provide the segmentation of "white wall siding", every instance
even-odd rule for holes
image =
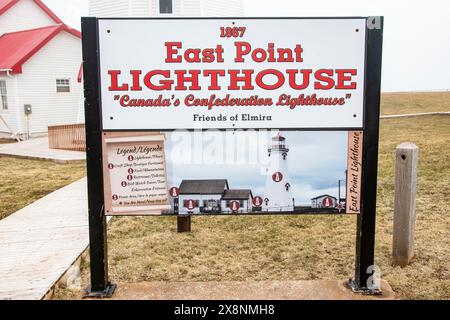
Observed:
[[[202,1],[196,0],[181,0],[182,4],[180,10],[180,16],[193,17],[197,17],[202,15],[201,2]]]
[[[78,107],[78,113],[76,123],[85,123],[85,110],[84,91],[84,85],[82,81],[80,84],[80,89]]]
[[[229,0],[225,1],[221,0],[202,0],[202,16],[217,17],[224,17],[243,16],[244,14],[243,4],[242,0]]]
[[[143,16],[165,16],[163,17],[180,16],[194,17],[203,16],[242,16],[244,13],[242,0],[173,0],[172,9],[173,7],[173,14],[160,14],[159,5],[159,0],[115,0],[111,1],[101,0],[90,0],[90,10],[89,14],[92,16],[104,17]]]
[[[130,5],[130,15],[139,17],[140,16],[148,16],[150,13],[150,8],[151,4],[149,0],[133,0],[135,1],[130,1],[129,7]]]
[[[89,14],[90,16],[103,17],[123,17],[130,16],[131,11],[129,6],[130,0],[90,0]]]
[[[11,133],[17,133],[17,129],[20,125],[20,121],[17,106],[19,102],[19,97],[17,93],[17,76],[13,75],[11,76],[0,76],[0,80],[6,81],[7,96],[8,106],[8,110],[2,110],[2,106],[0,104],[0,114],[7,123],[13,132]],[[10,136],[10,131],[4,123],[0,119],[0,133],[7,133],[7,136]]]
[[[29,29],[37,28],[45,26],[54,25],[55,23],[41,8],[36,5],[34,1],[30,0],[21,0],[12,7],[2,15],[0,17],[0,35],[5,33]]]
[[[27,62],[23,66],[23,73],[18,75],[19,81],[19,94],[21,98],[21,104],[18,108],[24,118],[23,111],[23,104],[32,104],[32,114],[30,117],[30,133],[34,134],[47,132],[47,127],[50,125],[70,124],[77,123],[78,115],[81,84],[77,82],[77,78],[81,61],[82,61],[80,39],[66,32],[61,32],[37,53]],[[56,93],[56,78],[66,78],[70,79],[71,93]],[[21,131],[25,133],[26,126],[22,126]]]

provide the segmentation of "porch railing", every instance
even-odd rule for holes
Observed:
[[[48,133],[49,149],[57,149],[75,151],[86,151],[85,126],[85,124],[72,124],[68,125],[48,126]]]

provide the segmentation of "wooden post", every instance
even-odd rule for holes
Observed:
[[[416,187],[419,150],[417,146],[412,143],[403,143],[398,145],[396,150],[395,181],[395,204],[394,219],[393,242],[393,261],[394,265],[404,266],[408,265],[414,254],[414,235],[416,215],[415,211],[416,201]]]
[[[178,215],[177,218],[177,232],[180,233],[187,232],[191,232],[191,216],[189,215]]]

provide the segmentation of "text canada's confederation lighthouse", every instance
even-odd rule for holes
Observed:
[[[271,139],[272,142],[268,149],[269,163],[270,163],[267,169],[267,173],[265,195],[263,203],[263,211],[281,211],[285,212],[294,210],[294,201],[292,195],[291,186],[288,168],[288,154],[289,150],[286,144],[286,138],[279,134]]]

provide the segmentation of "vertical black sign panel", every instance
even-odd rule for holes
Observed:
[[[354,291],[361,291],[369,293],[380,293],[379,288],[373,287],[373,278],[376,268],[374,260],[376,213],[377,177],[379,133],[380,103],[382,51],[383,21],[383,17],[369,17],[367,26],[366,59],[365,92],[365,125],[363,147],[362,182],[361,189],[361,213],[357,217],[356,255],[355,278],[350,284]]]
[[[85,98],[86,149],[88,193],[90,257],[91,285],[87,292],[87,296],[100,297],[109,297],[114,293],[115,285],[110,284],[108,278],[107,243],[107,222],[104,213],[104,198],[102,156],[101,127],[101,120],[99,90],[99,72],[97,18],[83,18],[82,23],[83,45],[83,67]]]

